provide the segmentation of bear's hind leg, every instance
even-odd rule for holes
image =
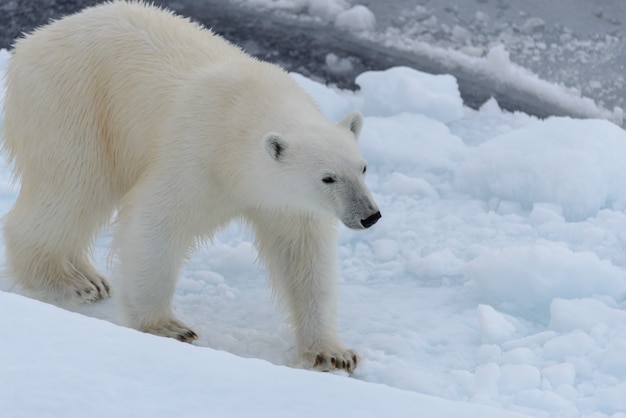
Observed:
[[[15,205],[6,216],[3,226],[8,269],[20,285],[42,298],[61,302],[74,303],[92,302],[108,297],[110,293],[110,287],[106,280],[93,268],[88,258],[89,246],[98,227],[105,222],[103,207],[85,209],[78,204],[69,205],[59,197],[52,199],[49,193],[31,193],[24,195],[24,186]]]

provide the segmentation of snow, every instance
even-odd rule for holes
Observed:
[[[542,121],[524,114],[503,112],[493,99],[477,111],[463,107],[455,80],[450,76],[431,76],[403,67],[361,74],[362,89],[357,92],[339,91],[294,74],[294,78],[314,97],[328,116],[337,121],[350,109],[359,108],[366,116],[359,146],[368,162],[367,181],[384,217],[368,231],[341,230],[338,251],[340,262],[339,330],[347,345],[356,349],[363,359],[353,376],[325,374],[291,368],[293,339],[283,315],[274,306],[248,230],[234,224],[219,234],[211,245],[200,247],[184,267],[174,300],[175,313],[201,336],[192,346],[121,328],[115,297],[97,304],[77,307],[48,305],[29,298],[7,278],[0,279],[0,408],[3,416],[110,416],[132,416],[147,411],[152,416],[378,416],[470,417],[626,417],[626,180],[621,156],[626,154],[626,131],[607,121],[553,117]],[[0,170],[0,209],[6,213],[16,197],[8,167]],[[107,276],[106,249],[112,231],[107,230],[96,240],[94,262]],[[0,52],[0,71],[9,56]]]
[[[333,375],[274,366],[265,361],[239,358],[229,353],[198,348],[171,340],[140,333],[8,293],[0,292],[0,316],[5,320],[11,318],[9,327],[2,323],[2,343],[3,378],[0,382],[0,406],[4,416],[13,418],[28,417],[115,417],[119,416],[184,417],[216,416],[319,417],[335,413],[343,417],[384,416],[388,413],[401,417],[414,417],[418,410],[434,417],[448,418],[461,407],[460,403]],[[467,416],[479,418],[502,412],[491,408],[477,406],[469,408]],[[515,414],[505,414],[509,418],[520,417]],[[36,345],[34,338],[45,343]]]

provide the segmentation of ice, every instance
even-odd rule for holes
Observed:
[[[329,22],[334,24],[338,28],[356,33],[375,30],[376,24],[376,17],[369,8],[363,5],[359,4],[352,5],[351,2],[344,0],[235,0],[236,2],[245,4],[255,8],[278,10],[295,14],[303,14],[325,23]]]
[[[549,224],[553,223],[560,224],[565,222],[565,218],[563,216],[563,208],[559,205],[542,202],[536,202],[532,204],[532,209],[529,215],[529,222],[535,226],[539,226],[543,224]]]
[[[499,392],[505,394],[512,394],[538,388],[541,382],[541,373],[537,368],[529,365],[521,364],[506,364],[501,367],[501,376],[499,382]]]
[[[516,328],[514,324],[502,314],[498,313],[495,309],[488,305],[478,305],[477,310],[482,342],[487,344],[498,343],[511,339],[516,333]]]
[[[539,405],[544,412],[545,416],[564,417],[575,417],[579,416],[578,408],[572,402],[556,393],[543,391],[537,389],[522,391],[516,396],[516,403],[522,407],[535,408]]]
[[[626,393],[626,382],[622,382],[614,387],[609,388],[605,388],[598,390],[598,408],[602,411],[610,414],[613,411],[626,411],[626,398],[623,393]]]
[[[546,321],[552,301],[556,298],[577,298],[599,294],[614,295],[622,299],[626,293],[626,283],[623,270],[615,266],[608,261],[599,259],[593,252],[574,252],[561,243],[543,240],[539,240],[531,245],[511,245],[501,249],[495,249],[477,257],[466,264],[463,272],[481,299],[505,310],[529,318]]]
[[[445,123],[463,117],[463,104],[456,80],[450,75],[433,75],[422,73],[407,67],[395,67],[384,71],[376,71],[366,72],[356,77],[356,83],[359,85],[364,102],[362,111],[367,115],[390,116],[405,112],[421,114]]]
[[[373,13],[366,7],[362,5],[356,5],[349,9],[341,12],[335,17],[335,26],[341,29],[348,30],[352,32],[361,32],[374,30],[376,26],[376,19]]]
[[[307,6],[308,12],[313,16],[319,17],[325,19],[331,19],[340,14],[346,10],[349,4],[347,1],[341,0],[309,0],[304,2]]]
[[[622,381],[626,380],[626,359],[624,355],[626,348],[626,338],[622,338],[611,342],[607,347],[594,355],[598,359],[600,366],[599,368],[606,374],[614,376]]]
[[[453,40],[458,43],[463,44],[468,43],[472,35],[471,32],[460,26],[456,25],[452,28],[451,35]]]
[[[350,60],[346,58],[342,58],[333,53],[329,53],[326,57],[325,62],[329,70],[333,73],[345,73],[353,71],[353,65]]]
[[[524,207],[530,208],[535,203],[548,203],[560,206],[567,220],[581,220],[596,214],[601,209],[614,205],[617,210],[623,208],[626,201],[626,167],[618,156],[626,154],[626,143],[623,130],[608,122],[598,120],[586,121],[564,118],[551,118],[495,138],[473,150],[458,170],[456,175],[458,188],[482,199],[496,198],[518,202]],[[588,140],[597,136],[597,132],[602,132],[602,142]]]
[[[412,177],[398,172],[394,172],[389,176],[381,187],[392,193],[400,195],[419,195],[430,198],[437,199],[439,196],[438,192],[433,188],[433,186],[423,179],[418,177]]]
[[[583,331],[577,330],[575,331],[558,336],[546,342],[543,347],[543,354],[546,359],[557,361],[562,361],[572,357],[576,357],[580,358],[585,357],[594,351],[597,347],[596,343],[593,338]]]
[[[428,75],[403,67],[382,72],[368,72],[359,76],[360,91],[347,92],[292,74],[331,120],[337,121],[355,107],[365,113],[365,125],[358,144],[369,164],[366,180],[381,209],[383,219],[368,231],[339,230],[339,330],[346,344],[360,352],[362,360],[353,376],[323,374],[288,368],[293,359],[293,335],[280,307],[276,309],[262,266],[256,265],[252,234],[244,225],[231,224],[190,256],[183,269],[173,303],[175,313],[200,335],[194,347],[122,328],[116,298],[88,306],[52,306],[20,296],[26,292],[6,278],[0,279],[0,415],[20,418],[33,416],[100,417],[146,414],[156,418],[175,415],[196,416],[418,416],[499,418],[518,416],[566,418],[591,417],[624,418],[626,385],[626,168],[626,131],[606,121],[563,118],[542,119],[503,111],[494,99],[475,111],[463,106],[454,77]],[[15,201],[17,189],[10,187],[10,172],[3,157],[0,173],[0,207],[4,214]],[[94,247],[94,263],[107,277],[106,251],[113,229],[99,236]],[[328,66],[340,70],[346,61],[328,54]],[[490,56],[492,65],[510,66],[504,54]],[[281,3],[307,13],[308,1]],[[9,53],[0,50],[0,69],[4,68]],[[424,21],[433,17],[420,5]]]
[[[498,383],[499,383],[501,376],[501,369],[499,365],[493,362],[477,365],[474,377],[476,378],[472,384],[476,393],[475,401],[484,402],[488,399],[499,395]]]
[[[609,328],[616,332],[621,334],[626,337],[626,310],[612,308],[602,301],[590,298],[565,299],[557,298],[552,301],[550,308],[551,311],[549,328],[562,332],[568,332],[577,329],[581,329],[590,333],[596,328],[600,326]]]
[[[402,166],[400,173],[424,172],[445,170],[451,173],[454,169],[456,160],[461,158],[464,147],[461,139],[450,133],[449,128],[440,122],[420,114],[412,113],[403,113],[388,117],[372,117],[371,129],[363,133],[361,150],[367,159],[376,158],[379,164],[390,170],[394,167]],[[389,135],[397,129],[397,133]],[[429,181],[430,177],[423,180]],[[393,171],[388,174],[392,175]]]
[[[537,362],[537,357],[536,350],[526,347],[517,347],[519,348],[514,348],[504,353],[501,357],[501,364],[533,364]]]
[[[308,79],[297,73],[292,73],[291,76],[299,83],[301,87],[315,99],[323,111],[325,115],[333,119],[338,120],[349,112],[354,109],[354,98],[348,95],[342,95],[335,91],[318,82]]]
[[[542,377],[548,381],[552,387],[556,388],[564,386],[573,387],[576,380],[576,373],[575,366],[571,363],[565,362],[544,367],[541,371]]]
[[[522,32],[533,33],[543,31],[546,25],[546,23],[542,18],[533,17],[526,20],[521,27]]]
[[[371,242],[372,246],[375,256],[381,261],[387,261],[395,259],[400,250],[397,242],[393,240],[387,239],[381,239]]]

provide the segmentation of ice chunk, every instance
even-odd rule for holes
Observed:
[[[366,6],[360,5],[356,5],[349,9],[341,12],[338,14],[335,20],[335,26],[339,28],[354,32],[374,31],[376,24],[376,19],[374,14]]]
[[[331,73],[341,74],[349,72],[353,70],[353,65],[351,61],[346,58],[342,58],[333,53],[328,53],[325,60],[326,65]]]
[[[584,357],[598,348],[597,344],[587,333],[580,331],[575,331],[568,334],[558,336],[546,342],[543,347],[543,353],[545,358],[560,361],[566,360],[567,358],[574,357]]]
[[[499,383],[500,393],[506,394],[515,393],[525,390],[538,388],[541,382],[541,374],[536,367],[529,365],[521,364],[517,365],[511,364],[500,366],[501,375]]]
[[[626,167],[622,156],[626,155],[626,132],[609,122],[598,120],[575,120],[567,118],[551,118],[545,121],[533,123],[522,129],[516,130],[481,144],[470,152],[467,159],[456,172],[455,183],[459,190],[467,192],[476,197],[487,200],[494,197],[517,202],[530,209],[537,202],[549,203],[562,207],[564,217],[568,220],[581,220],[594,215],[601,209],[607,207],[622,209],[626,204]]]
[[[421,257],[417,257],[409,262],[409,271],[413,272],[416,276],[424,278],[438,278],[446,276],[456,276],[460,274],[461,267],[463,263],[455,255],[450,249],[446,248],[440,251],[433,251]]]
[[[626,338],[620,338],[622,339],[617,339],[609,344],[607,348],[598,353],[595,357],[600,363],[600,369],[606,373],[614,376],[622,380],[626,380]]]
[[[554,388],[558,387],[562,385],[566,385],[573,386],[575,383],[576,375],[576,371],[575,367],[572,363],[568,362],[564,362],[544,367],[541,372],[542,375],[551,385]]]
[[[599,402],[598,407],[599,405],[600,410],[610,413],[613,411],[626,411],[626,382],[622,382],[614,386],[599,389],[596,393],[597,399]],[[618,414],[613,416],[619,416]]]
[[[626,338],[626,311],[609,307],[607,304],[595,299],[587,298],[567,300],[561,298],[557,298],[552,301],[550,308],[550,328],[562,332],[567,332],[578,329],[590,332],[599,324],[603,324],[615,330],[622,328]]]
[[[417,113],[422,114],[445,123],[453,121],[463,116],[463,102],[460,95],[456,79],[449,75],[434,75],[425,73],[406,67],[395,67],[384,71],[371,71],[360,74],[356,79],[356,83],[360,86],[363,99],[363,111],[366,115],[389,116],[405,112]]]
[[[518,347],[510,350],[503,354],[501,358],[501,363],[503,364],[507,363],[512,364],[534,364],[537,360],[537,356],[533,350],[528,347]],[[514,318],[510,319],[513,323]]]
[[[338,91],[319,82],[307,78],[297,73],[290,73],[290,75],[308,94],[312,96],[327,117],[333,120],[339,120],[344,116],[354,109],[355,105],[346,95],[341,95]]]
[[[499,393],[498,388],[498,383],[501,377],[501,370],[498,364],[491,362],[477,366],[475,372],[475,380],[476,390],[479,395],[479,399],[483,396],[491,394],[492,395],[496,395]]]
[[[570,298],[591,296],[595,294],[608,294],[618,296],[626,294],[626,283],[622,270],[608,261],[599,259],[595,252],[574,252],[562,244],[539,239],[533,246],[517,245],[502,249],[491,250],[471,261],[463,269],[465,276],[474,283],[479,299],[507,312],[514,312],[525,317],[546,317],[546,323],[551,302],[556,298]]]
[[[532,389],[530,390],[522,391],[516,395],[516,403],[520,405],[526,406],[537,410],[541,410],[546,416],[555,417],[580,417],[581,415],[575,404],[557,393],[536,389]]]
[[[559,223],[565,222],[563,215],[563,210],[560,206],[548,203],[534,203],[533,208],[529,215],[529,219],[530,223],[536,226],[541,224],[554,222]]]
[[[343,12],[348,8],[349,4],[344,0],[307,0],[308,6],[308,11],[310,15],[314,16],[319,17],[325,20],[332,20],[332,18]]]
[[[516,330],[514,325],[503,315],[498,312],[492,307],[488,305],[479,305],[477,311],[479,322],[479,326],[481,334],[481,340],[483,344],[500,343],[509,339],[514,335]]]
[[[415,176],[427,171],[446,172],[452,172],[462,158],[466,147],[460,138],[451,134],[447,126],[442,123],[419,114],[403,113],[386,118],[376,117],[367,117],[366,122],[366,128],[362,131],[360,143],[364,157],[370,161],[375,161],[382,168],[391,172],[398,171],[401,166],[405,173],[411,173]]]

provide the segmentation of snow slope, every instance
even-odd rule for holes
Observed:
[[[200,416],[458,416],[505,417],[518,413],[538,417],[626,417],[626,178],[622,155],[626,155],[626,131],[605,120],[543,119],[503,112],[493,100],[477,111],[463,107],[454,77],[422,74],[407,68],[394,68],[385,72],[362,74],[357,81],[362,88],[358,93],[337,91],[294,74],[332,119],[338,119],[350,109],[359,108],[366,117],[360,144],[368,163],[368,182],[384,216],[372,230],[356,232],[341,228],[339,251],[341,272],[339,326],[345,342],[364,357],[352,378],[290,369],[292,336],[280,312],[274,308],[262,268],[254,264],[255,252],[249,231],[237,224],[227,229],[209,246],[200,248],[183,270],[174,302],[176,313],[201,336],[193,347],[109,324],[120,324],[115,298],[94,305],[56,308],[18,295],[24,293],[7,279],[0,279],[0,410],[11,416],[85,416],[132,416],[145,409],[152,416]],[[16,197],[7,167],[0,172],[0,211],[7,211]],[[106,247],[112,231],[105,231],[95,245],[95,264],[106,274]],[[1,52],[0,69],[8,56]]]
[[[464,416],[480,418],[489,416],[522,417],[516,413],[504,414],[492,407],[474,406],[466,409],[461,403],[332,375],[274,366],[261,360],[239,358],[229,353],[181,344],[176,341],[143,334],[102,321],[86,317],[16,295],[0,292],[0,317],[8,319],[0,329],[3,343],[0,349],[3,364],[0,385],[0,410],[3,416],[13,418],[58,417],[199,417],[204,416],[227,417],[251,416],[264,417],[311,417],[330,416],[353,417],[376,416],[414,417],[418,413],[426,413],[430,417],[448,418],[464,407]]]

